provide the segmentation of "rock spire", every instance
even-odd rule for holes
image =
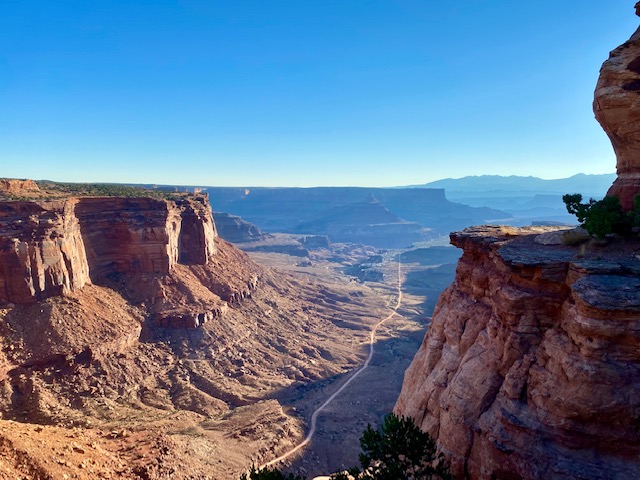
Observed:
[[[607,194],[618,196],[624,209],[629,211],[633,206],[633,197],[640,193],[640,28],[630,37],[630,39],[611,52],[609,58],[602,66],[594,97],[593,109],[597,120],[610,138],[617,160],[617,178]],[[640,1],[634,5],[636,14],[640,16]]]

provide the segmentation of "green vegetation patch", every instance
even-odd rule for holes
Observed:
[[[575,215],[580,223],[589,233],[601,239],[610,234],[618,234],[624,236],[629,235],[640,227],[640,195],[636,195],[634,199],[634,208],[628,212],[624,212],[617,196],[607,196],[601,200],[597,201],[592,198],[586,203],[582,203],[582,194],[567,194],[563,196],[563,200],[569,213]]]
[[[174,199],[185,195],[185,194],[156,189],[149,189],[141,187],[118,184],[94,183],[65,183],[46,181],[37,181],[38,185],[43,191],[59,193],[63,196],[98,196],[135,198],[144,197],[159,199]]]
[[[362,452],[359,458],[361,466],[351,468],[347,471],[331,475],[332,480],[453,480],[454,476],[450,472],[449,466],[437,449],[435,442],[427,433],[420,430],[410,418],[390,414],[385,419],[381,428],[375,431],[369,424],[360,439]],[[277,469],[268,467],[258,469],[251,467],[249,473],[241,475],[240,480],[306,480],[301,476],[290,474],[286,476]]]

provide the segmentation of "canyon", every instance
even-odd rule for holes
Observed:
[[[314,475],[347,467],[357,457],[357,438],[367,422],[375,424],[390,410],[408,417],[432,436],[457,478],[497,480],[640,478],[640,241],[636,236],[592,239],[582,231],[566,227],[469,226],[512,217],[500,209],[451,203],[440,188],[207,188],[207,194],[128,190],[122,186],[73,186],[2,178],[0,188],[0,236],[0,478],[232,479],[253,463],[265,464],[301,444],[310,418],[318,419],[317,434],[301,456],[287,458],[286,468]],[[608,194],[619,196],[623,209],[629,211],[640,188],[638,104],[640,29],[604,62],[595,92],[594,112],[617,153],[617,176]],[[369,366],[319,418],[314,412],[345,385],[365,360],[372,329],[384,318]],[[450,240],[463,254],[424,247],[451,230]],[[402,270],[399,255],[379,248],[404,248],[416,241],[423,245],[406,252]],[[449,279],[456,259],[455,278],[438,300],[432,317],[433,298]],[[210,204],[219,212],[220,236]],[[237,241],[246,253],[222,239]]]
[[[18,199],[0,202],[0,440],[5,456],[0,468],[1,478],[236,478],[253,462],[266,461],[285,451],[303,436],[303,412],[312,408],[319,395],[336,387],[345,374],[364,362],[369,329],[388,312],[385,296],[330,270],[323,263],[316,268],[318,276],[260,266],[242,252],[218,236],[208,199],[201,195],[144,196],[144,192],[124,197],[69,195],[45,187],[21,190],[12,183],[11,192],[3,192]],[[302,236],[300,245],[324,249],[328,244],[326,237]],[[424,326],[405,322],[405,327],[414,333]]]
[[[365,188],[351,187],[273,188],[250,187],[242,188],[217,187],[202,188],[209,194],[213,208],[217,211],[230,213],[258,226],[263,232],[276,233],[325,235],[333,242],[365,243],[380,248],[406,248],[415,242],[428,241],[453,230],[498,219],[507,219],[511,216],[503,211],[484,207],[474,207],[449,201],[446,197],[444,189],[428,188]]]

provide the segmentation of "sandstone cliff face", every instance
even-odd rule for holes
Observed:
[[[420,427],[430,433],[451,461],[458,477],[478,479],[601,478],[640,479],[640,433],[639,428],[640,390],[640,261],[633,251],[639,244],[609,254],[587,251],[582,259],[577,248],[535,244],[536,232],[531,229],[505,231],[497,227],[479,227],[451,235],[452,243],[464,250],[454,283],[440,297],[429,332],[406,375],[395,412],[413,418]]]
[[[625,210],[633,207],[633,196],[640,193],[640,29],[633,34],[629,40],[611,52],[609,59],[603,64],[595,92],[594,111],[596,118],[611,140],[617,159],[617,169],[618,177],[609,191],[607,195],[618,195]]]
[[[181,225],[179,213],[165,201],[146,198],[86,198],[79,201],[75,212],[82,226],[82,233],[86,247],[91,277],[95,280],[112,273],[168,273],[177,261],[177,241]]]
[[[184,200],[179,202],[181,222],[182,227],[178,239],[178,263],[198,265],[205,265],[212,259],[216,252],[214,239],[217,235],[209,203],[204,197],[196,197],[196,201],[188,201]]]
[[[86,197],[50,202],[0,202],[0,300],[17,303],[27,303],[77,290],[91,282],[96,282],[111,274],[140,274],[144,273],[169,274],[176,264],[205,265],[213,259],[216,251],[214,240],[216,232],[208,202],[202,197],[194,199],[181,199],[175,202],[146,198]]]
[[[0,179],[0,192],[3,192],[11,194],[19,194],[23,192],[30,192],[39,191],[39,187],[33,180],[27,179],[23,180],[17,179]]]
[[[69,200],[42,204],[27,202],[12,202],[0,203],[0,300],[18,303],[25,303],[57,295],[63,295],[80,288],[90,282],[88,266],[79,223],[74,211],[76,200]]]

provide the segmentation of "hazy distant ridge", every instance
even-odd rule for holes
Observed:
[[[456,179],[448,178],[420,185],[413,185],[414,188],[445,188],[448,197],[455,192],[459,194],[465,193],[476,194],[480,192],[486,193],[493,192],[527,193],[550,194],[581,193],[586,196],[603,196],[614,181],[616,174],[609,174],[589,175],[580,173],[568,178],[547,180],[531,176],[504,176],[494,175],[468,176]]]

